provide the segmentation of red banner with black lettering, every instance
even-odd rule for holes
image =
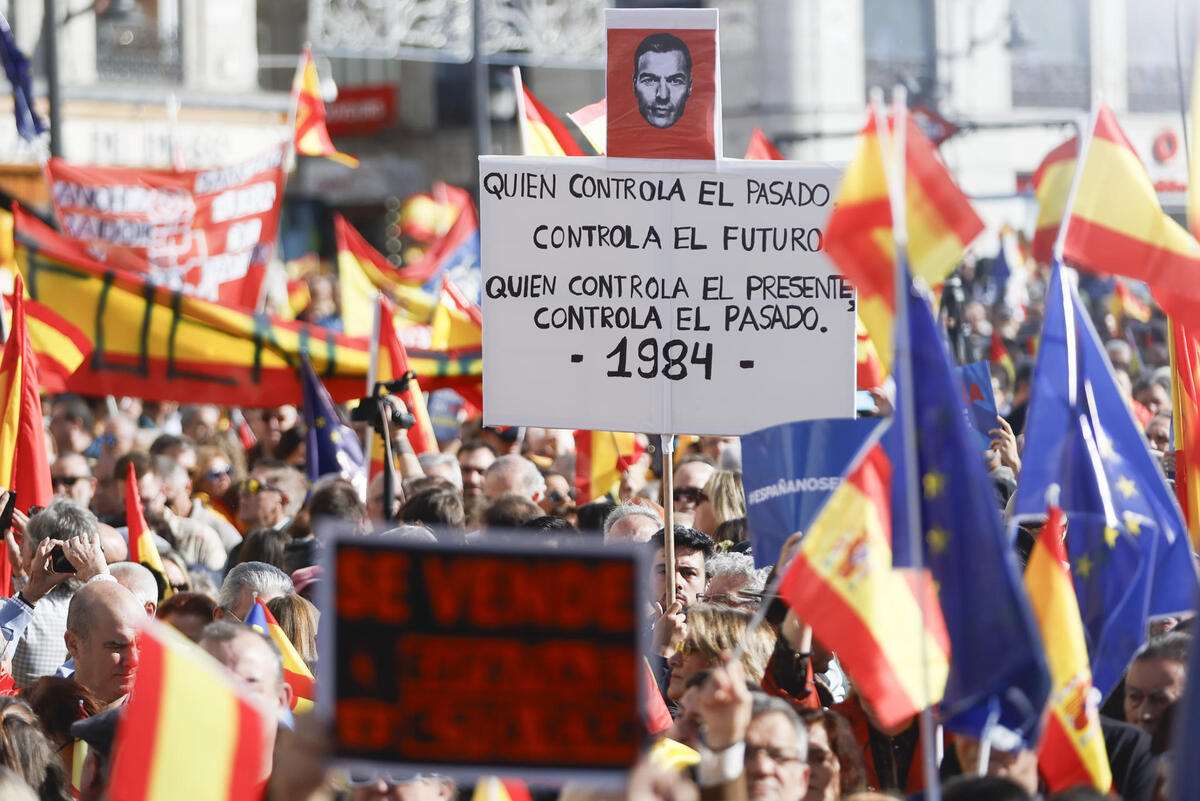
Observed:
[[[198,297],[248,309],[256,308],[275,241],[285,180],[286,146],[280,145],[245,161],[225,167],[184,171],[162,171],[76,165],[59,158],[51,158],[44,167],[60,229],[69,237],[88,246],[90,255],[108,265],[146,274],[154,283]]]

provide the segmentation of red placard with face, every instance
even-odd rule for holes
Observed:
[[[711,160],[716,158],[716,76],[717,32],[714,28],[664,30],[659,29],[609,28],[607,48],[607,98],[608,102],[607,155],[613,157]]]

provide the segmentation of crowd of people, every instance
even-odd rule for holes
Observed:
[[[640,545],[648,554],[645,657],[673,722],[651,733],[648,749],[620,793],[579,785],[529,788],[534,798],[716,798],[785,801],[921,797],[928,787],[917,718],[885,727],[805,619],[771,591],[774,568],[756,569],[747,523],[737,437],[682,437],[677,444],[670,497],[662,489],[659,439],[640,436],[642,456],[625,468],[613,497],[591,500],[576,496],[574,438],[567,431],[485,427],[472,418],[436,453],[414,454],[403,431],[396,434],[398,475],[391,499],[381,474],[371,479],[365,499],[342,477],[306,478],[304,425],[296,407],[245,409],[59,395],[43,401],[54,498],[45,508],[17,506],[6,538],[15,592],[0,604],[0,627],[5,695],[0,701],[0,798],[104,799],[116,728],[138,671],[138,632],[149,617],[180,630],[278,711],[279,727],[268,794],[271,798],[444,799],[470,792],[444,776],[332,769],[325,762],[329,738],[321,714],[294,714],[280,652],[270,637],[243,624],[258,599],[265,603],[319,682],[318,612],[311,599],[322,580],[320,521],[333,518],[366,532],[399,531],[405,537],[465,544],[513,529],[556,543],[573,536]],[[993,266],[968,262],[942,297],[943,318],[961,362],[991,358],[994,395],[1001,415],[987,459],[1002,512],[1021,469],[1020,452],[1046,276],[1035,270],[998,278]],[[1192,620],[1186,616],[1149,621],[1149,639],[1104,707],[1103,730],[1117,797],[1130,801],[1165,798],[1177,705],[1186,686]],[[1104,282],[1085,278],[1082,285],[1131,409],[1171,477],[1170,381],[1163,319],[1133,320],[1108,307]],[[939,730],[935,737],[943,798],[1014,801],[1048,797],[1035,750],[991,746],[983,776],[979,741]],[[163,564],[162,575],[130,560],[125,481],[130,467]],[[674,565],[666,564],[666,504],[673,510]],[[1103,796],[1081,786],[1053,798],[1079,801]],[[675,597],[666,595],[668,569],[675,575]],[[1024,559],[1030,540],[1025,535],[1014,545]],[[886,414],[887,392],[875,395]]]

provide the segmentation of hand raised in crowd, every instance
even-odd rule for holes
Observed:
[[[989,430],[988,434],[993,437],[990,446],[991,451],[998,454],[1001,466],[1009,467],[1015,475],[1020,473],[1021,461],[1018,450],[1017,438],[1008,422],[1004,418],[997,416],[999,424],[997,428]]]
[[[655,621],[653,629],[653,652],[665,657],[670,657],[686,638],[687,634],[686,616],[683,610],[683,602],[676,600],[664,612],[660,604],[656,603],[655,607],[661,616]]]
[[[102,548],[100,536],[95,532],[90,532],[64,541],[64,552],[67,558],[77,569],[76,577],[85,582],[99,574],[105,574],[109,572]]]
[[[745,735],[751,719],[752,699],[746,684],[744,668],[739,660],[733,660],[728,650],[721,653],[723,664],[711,670],[709,677],[701,686],[696,696],[695,704],[702,727],[704,744],[711,750],[721,750],[745,739]]]
[[[57,546],[64,545],[61,541],[48,538],[40,542],[28,561],[23,566],[28,579],[26,585],[21,592],[22,597],[30,604],[36,603],[55,587],[73,576],[71,573],[58,573],[53,570],[51,551]]]

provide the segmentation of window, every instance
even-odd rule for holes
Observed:
[[[1130,111],[1145,112],[1179,111],[1180,97],[1175,43],[1173,37],[1180,36],[1179,51],[1186,88],[1190,79],[1193,55],[1191,32],[1196,30],[1196,11],[1192,4],[1184,3],[1180,9],[1179,25],[1176,27],[1175,3],[1142,3],[1129,0],[1126,7],[1128,107]]]
[[[181,83],[183,76],[180,30],[180,0],[114,0],[96,16],[97,69],[100,79],[138,83]]]
[[[1024,30],[1032,32],[1027,42],[1012,52],[1012,102],[1014,106],[1086,108],[1090,105],[1091,89],[1088,0],[1011,0],[1011,9],[1019,18]]]

